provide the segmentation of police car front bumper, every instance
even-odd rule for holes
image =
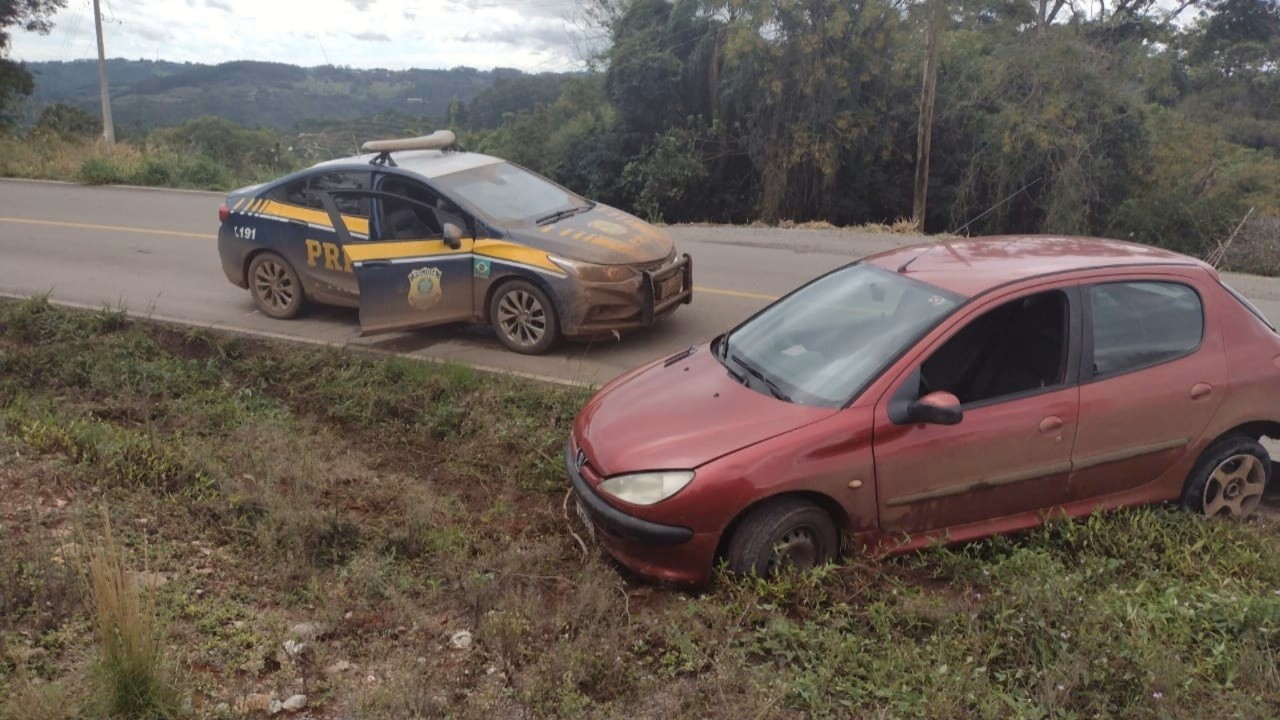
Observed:
[[[563,334],[570,336],[588,336],[652,326],[659,319],[671,314],[681,305],[692,303],[693,294],[692,257],[685,253],[674,262],[659,269],[641,271],[637,276],[622,282],[592,282],[578,281],[579,289],[570,308],[563,319]]]

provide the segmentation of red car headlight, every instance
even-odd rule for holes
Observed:
[[[638,505],[652,505],[671,497],[689,484],[695,477],[694,471],[656,471],[623,475],[607,479],[597,487],[600,491],[631,504]]]

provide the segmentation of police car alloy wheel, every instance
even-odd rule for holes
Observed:
[[[558,323],[553,304],[542,290],[527,281],[516,280],[503,285],[493,296],[490,307],[490,320],[499,338],[509,349],[522,354],[540,354],[549,350],[558,338]]]
[[[297,316],[302,308],[304,299],[301,285],[298,276],[284,259],[274,253],[267,252],[254,257],[248,271],[248,280],[251,294],[257,306],[264,314],[276,319],[290,319]]]

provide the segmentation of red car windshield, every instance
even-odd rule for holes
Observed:
[[[861,262],[836,271],[813,282],[762,311],[726,336],[717,348],[717,357],[748,385],[792,402],[827,407],[842,407],[882,371],[884,367],[926,331],[956,308],[962,299],[949,291]]]

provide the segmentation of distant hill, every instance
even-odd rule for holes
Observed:
[[[350,68],[330,66],[304,67],[278,63],[240,61],[214,65],[160,61],[113,59],[108,61],[115,122],[122,129],[177,125],[200,116],[214,115],[247,125],[290,128],[307,119],[350,120],[390,111],[418,116],[445,117],[452,101],[467,103],[498,81],[525,75],[514,69],[477,70],[472,68],[391,70]],[[65,62],[38,62],[26,64],[36,78],[36,89],[26,108],[27,119],[35,119],[47,104],[62,103],[77,105],[97,115],[99,109],[96,62],[90,59]]]

